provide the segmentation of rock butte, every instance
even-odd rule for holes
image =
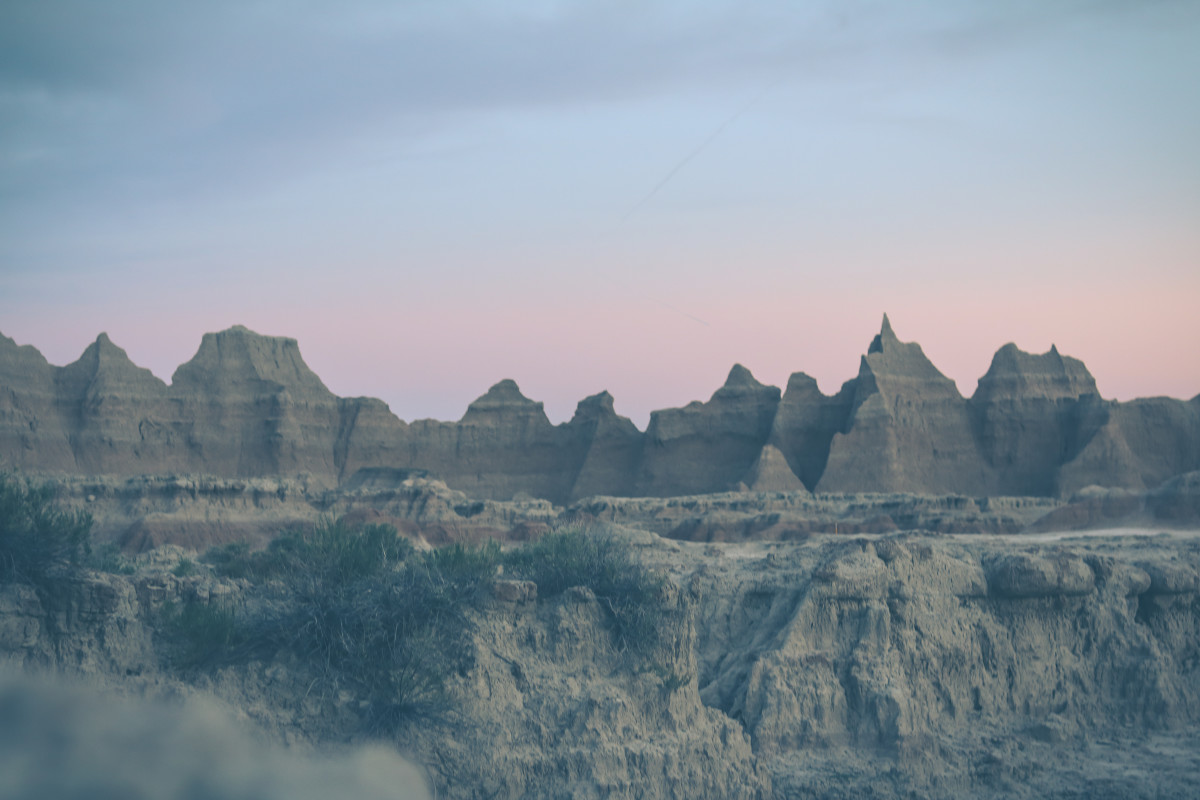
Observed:
[[[734,365],[725,384],[707,401],[653,412],[645,433],[617,414],[607,391],[581,400],[571,421],[557,425],[509,379],[492,386],[456,423],[422,420],[405,424],[377,398],[339,398],[305,365],[295,339],[261,336],[241,326],[205,335],[195,356],[177,369],[169,386],[135,364],[104,333],[70,366],[52,367],[38,351],[0,335],[0,469],[46,474],[110,476],[197,474],[231,478],[305,476],[334,488],[365,468],[420,469],[479,499],[507,499],[524,494],[562,504],[597,495],[666,497],[746,489],[764,491],[860,492],[1067,497],[1088,486],[1147,491],[1176,476],[1200,469],[1200,399],[1153,398],[1122,402],[1102,400],[1084,363],[1056,352],[1029,354],[1008,343],[997,352],[973,396],[965,399],[916,344],[900,341],[886,316],[855,376],[829,397],[804,372],[791,375],[785,391],[761,384],[742,365]]]

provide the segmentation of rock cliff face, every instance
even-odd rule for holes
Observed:
[[[446,693],[452,711],[415,713],[386,734],[369,732],[362,703],[343,687],[312,690],[318,674],[304,659],[253,660],[209,669],[178,670],[163,645],[166,604],[246,610],[254,601],[246,581],[216,577],[201,566],[196,574],[177,576],[182,550],[163,548],[142,558],[132,576],[93,572],[59,578],[47,587],[0,582],[0,667],[45,668],[83,676],[91,686],[117,686],[130,693],[215,696],[280,740],[302,747],[368,741],[403,754],[423,766],[438,797],[459,800],[478,798],[644,798],[650,800],[768,800],[771,783],[757,766],[742,726],[701,702],[696,686],[695,631],[686,597],[671,584],[655,602],[673,621],[672,635],[636,660],[616,644],[606,609],[590,589],[578,587],[544,598],[532,582],[494,580],[488,599],[464,601],[454,612],[465,615],[462,669],[448,669]],[[104,729],[123,740],[129,732],[122,722],[68,731],[71,742]],[[0,738],[0,764],[11,763],[8,745],[31,733],[6,728]],[[264,787],[234,792],[236,796],[291,797]],[[173,739],[175,761],[192,757],[186,742]],[[149,770],[130,758],[120,777]],[[92,766],[112,779],[112,763]],[[0,775],[0,787],[11,787],[12,775]],[[22,715],[6,714],[5,721],[27,721]],[[227,791],[191,796],[230,796]]]
[[[700,696],[745,725],[756,753],[770,766],[777,796],[1074,797],[1185,796],[1200,764],[1161,759],[1162,775],[1134,777],[1127,770],[1146,755],[1134,757],[1117,740],[1157,732],[1194,731],[1200,714],[1196,546],[1074,542],[1070,545],[960,544],[904,536],[807,549],[774,549],[751,567],[743,557],[705,562],[690,580],[702,600]],[[876,763],[864,770],[858,760],[866,752]],[[1083,743],[1109,738],[1110,745],[1088,748]]]
[[[1090,404],[1077,454],[1060,469],[1057,488],[1060,494],[1068,494],[1090,485],[1128,488],[1135,490],[1153,488],[1172,476],[1200,468],[1200,396],[1187,402],[1166,398],[1146,398],[1123,403],[1103,401]]]
[[[642,453],[643,435],[629,419],[615,413],[613,397],[606,391],[580,401],[570,425],[581,441],[587,443],[586,454],[571,491],[571,500],[602,494],[630,495],[634,492],[635,480]]]
[[[409,425],[407,458],[399,466],[418,466],[444,478],[450,485],[480,497],[510,497],[519,492],[541,497],[560,499],[568,496],[585,453],[566,427],[550,424],[541,403],[526,398],[512,380],[504,380],[491,387],[485,394],[471,403],[460,423],[449,423],[424,420]]]
[[[448,678],[454,713],[417,719],[381,741],[425,767],[439,797],[458,798],[877,798],[1191,798],[1200,772],[1200,550],[1194,537],[1083,538],[1051,543],[897,535],[866,539],[826,538],[798,544],[683,544],[624,529],[632,557],[668,577],[657,600],[676,632],[639,662],[617,649],[601,602],[582,586],[552,596],[529,581],[494,580],[486,601],[466,609],[464,666]],[[174,669],[162,644],[163,605],[184,602],[250,611],[253,592],[246,580],[214,577],[202,564],[182,576],[176,547],[141,556],[132,575],[92,572],[54,577],[47,586],[0,582],[0,662],[80,674],[91,684],[158,696],[216,696],[271,737],[298,746],[363,742],[361,708],[349,692],[316,690],[303,659],[253,660],[214,668]],[[8,729],[0,747],[28,738],[28,731]],[[99,729],[126,736],[120,720]],[[70,730],[72,741],[96,728]]]
[[[731,370],[725,383],[707,403],[694,402],[683,408],[654,411],[646,432],[635,495],[666,496],[728,490],[743,479],[754,465],[767,441],[780,397],[780,389],[760,384],[746,368],[736,364]]]
[[[337,475],[333,457],[335,437],[340,428],[339,401],[302,360],[295,339],[259,336],[241,326],[216,334],[206,334],[195,357],[177,369],[170,386],[181,415],[176,429],[184,433],[186,446],[201,468],[193,471],[222,475],[247,476],[308,472],[320,475]]]
[[[58,371],[32,346],[17,346],[12,339],[0,335],[0,467],[7,469],[42,470],[57,472],[70,472],[76,469],[75,456],[66,430],[56,408],[58,403],[55,377]]]
[[[854,377],[834,396],[824,396],[810,376],[796,372],[782,395],[737,364],[709,401],[654,412],[645,434],[617,412],[607,391],[584,399],[569,422],[557,425],[510,380],[501,381],[476,400],[459,422],[401,421],[378,399],[336,397],[305,364],[294,339],[261,336],[240,326],[204,337],[196,357],[178,368],[169,387],[135,364],[103,333],[74,364],[52,367],[36,350],[0,336],[0,468],[38,473],[123,476],[188,474],[221,477],[296,477],[334,487],[366,468],[425,470],[479,499],[505,499],[524,493],[563,505],[593,495],[670,496],[728,491],[915,492],[932,494],[1069,496],[1090,484],[1145,492],[1173,476],[1200,469],[1200,402],[1155,398],[1123,403],[1102,400],[1083,363],[1057,353],[1027,354],[1010,344],[1000,348],[969,401],[925,356],[919,345],[900,341],[886,317]]]
[[[829,398],[821,393],[814,378],[802,373],[791,374],[772,426],[769,442],[783,454],[793,472],[809,490],[815,490],[825,471],[834,436],[846,430],[854,398],[856,383],[853,379],[846,383],[838,394]]]
[[[833,436],[827,465],[818,485],[820,491],[847,492],[870,486],[877,491],[923,492],[934,486],[945,492],[983,495],[991,493],[992,477],[977,448],[967,406],[954,383],[936,369],[916,343],[900,343],[885,315],[882,328],[862,359],[845,430]]]
[[[1090,411],[1100,401],[1093,378],[1081,361],[1059,355],[1055,348],[1042,355],[1027,354],[1009,343],[998,351],[971,400],[971,409],[982,455],[994,473],[996,492],[1012,495],[1052,495],[1057,493],[1057,468],[1075,457],[1084,438]]]

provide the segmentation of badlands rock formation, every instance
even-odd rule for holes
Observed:
[[[874,491],[926,492],[935,486],[937,491],[981,495],[990,493],[988,471],[975,442],[968,407],[953,382],[936,369],[917,344],[898,341],[885,314],[881,333],[875,337],[862,361],[854,384],[848,416],[840,431],[833,435],[828,462],[818,485],[821,491],[860,491],[869,486]]]
[[[821,537],[802,543],[690,544],[623,528],[633,556],[669,578],[658,602],[686,624],[641,667],[615,649],[601,603],[582,586],[553,596],[495,581],[492,602],[468,609],[467,659],[449,683],[455,710],[440,717],[419,717],[384,740],[427,769],[439,797],[456,798],[837,798],[1192,798],[1200,781],[1200,551],[1194,538],[1165,536],[1028,542],[1006,537],[887,536]],[[152,696],[216,696],[272,738],[299,746],[363,741],[359,708],[350,692],[315,691],[305,663],[293,658],[180,670],[172,667],[160,637],[164,603],[190,602],[249,611],[250,588],[245,580],[215,577],[201,564],[182,574],[178,548],[163,548],[139,558],[134,574],[61,574],[40,585],[0,582],[0,661],[85,676],[89,683]]]
[[[401,421],[378,399],[335,397],[305,364],[294,339],[260,336],[240,326],[204,337],[196,357],[178,368],[169,387],[135,364],[103,333],[73,365],[53,367],[34,349],[0,336],[0,468],[36,473],[120,476],[193,474],[224,478],[297,477],[335,488],[364,468],[421,469],[480,499],[505,499],[525,494],[563,504],[593,495],[668,496],[736,490],[842,492],[909,492],[933,494],[1070,496],[1091,485],[1142,492],[1200,466],[1200,396],[1189,401],[1153,398],[1123,403],[1102,400],[1083,363],[1052,351],[1038,356],[1004,345],[969,400],[927,359],[919,345],[900,341],[886,317],[854,377],[833,396],[824,396],[810,376],[794,373],[784,391],[760,383],[740,364],[708,401],[654,412],[644,434],[617,412],[607,391],[583,400],[571,421],[557,425],[509,379],[492,386],[458,422]]]
[[[748,475],[763,450],[780,400],[780,389],[760,384],[744,366],[734,364],[725,383],[707,403],[694,402],[685,407],[653,412],[645,436],[645,442],[634,494],[648,496],[669,496],[718,491],[731,488]]]

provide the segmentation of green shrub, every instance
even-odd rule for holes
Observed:
[[[537,583],[539,597],[555,596],[574,586],[586,587],[592,591],[611,619],[616,647],[641,655],[655,650],[665,638],[671,637],[682,612],[664,603],[665,579],[649,570],[632,556],[630,544],[621,538],[574,528],[548,534],[534,542],[504,554],[506,573]]]
[[[177,667],[198,667],[234,659],[248,642],[247,632],[238,619],[231,605],[190,600],[182,603],[170,603],[164,606],[161,612],[165,631],[171,646],[170,659]]]
[[[244,624],[260,647],[287,652],[308,664],[325,688],[351,691],[368,704],[369,726],[376,730],[390,730],[403,718],[445,708],[445,681],[465,658],[464,614],[484,579],[494,573],[502,555],[495,541],[480,547],[453,546],[420,554],[391,527],[379,525],[352,526],[343,520],[324,521],[310,531],[290,531],[277,538],[264,551],[252,552],[242,544],[211,550],[204,557],[218,575],[247,578],[254,582],[274,581],[283,589],[283,602]],[[211,639],[208,629],[185,619],[196,637]]]
[[[497,568],[503,561],[504,555],[499,543],[494,540],[488,540],[484,543],[474,546],[456,543],[424,552],[416,562],[422,565],[433,578],[457,585],[461,588],[478,586],[482,580],[488,579],[495,575]]]
[[[372,524],[354,527],[340,519],[333,521],[325,519],[311,530],[286,532],[273,540],[265,550],[251,553],[247,544],[239,543],[208,551],[204,560],[212,564],[219,575],[253,580],[280,579],[287,583],[307,582],[319,585],[346,584],[391,568],[405,559],[412,552],[412,545],[391,526]]]
[[[506,552],[493,540],[477,546],[458,544],[418,553],[392,529],[379,525],[353,526],[340,521],[323,523],[310,532],[286,532],[260,553],[241,546],[227,546],[204,556],[218,574],[272,582],[272,592],[282,592],[252,619],[239,618],[220,606],[178,609],[170,626],[178,640],[188,640],[176,663],[192,666],[215,663],[216,658],[245,657],[253,652],[289,654],[311,668],[317,690],[349,691],[367,706],[367,727],[378,733],[392,732],[401,721],[446,710],[448,678],[467,669],[469,660],[468,615],[497,571],[536,582],[541,598],[551,598],[576,585],[591,589],[609,618],[614,646],[637,661],[633,668],[661,675],[665,689],[673,691],[689,679],[673,671],[687,611],[666,599],[664,578],[648,570],[633,557],[627,541],[582,530],[560,531]]]
[[[173,567],[171,571],[174,576],[179,577],[186,577],[195,574],[197,570],[195,562],[188,558],[183,558]]]
[[[86,562],[88,566],[95,570],[112,574],[130,575],[136,571],[133,562],[122,553],[117,545],[110,542],[93,549],[90,556]]]
[[[215,573],[223,577],[238,578],[251,578],[253,574],[253,560],[251,556],[249,543],[243,541],[233,543],[220,547],[210,548],[200,560],[213,566]]]
[[[62,510],[55,501],[55,490],[49,485],[36,486],[7,474],[0,474],[0,580],[37,582],[45,578],[49,570],[55,566],[76,564],[90,553],[91,517],[87,513]]]

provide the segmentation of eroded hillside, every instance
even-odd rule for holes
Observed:
[[[149,696],[211,694],[243,714],[271,738],[318,748],[345,741],[383,741],[426,767],[440,797],[1193,797],[1200,781],[1200,542],[1189,534],[1064,539],[890,533],[870,536],[818,534],[802,542],[685,543],[609,523],[544,535],[534,546],[383,550],[365,562],[338,542],[381,542],[345,527],[342,534],[306,551],[296,536],[258,555],[228,548],[207,559],[170,546],[139,555],[131,572],[53,570],[40,581],[0,583],[0,650],[7,660],[33,668],[84,674],[110,687]],[[439,690],[426,703],[400,704],[394,666],[414,663],[393,649],[381,673],[356,671],[344,641],[376,642],[389,625],[356,627],[354,620],[411,620],[404,604],[412,596],[442,598],[389,647],[414,641],[435,657]],[[569,552],[597,553],[595,542],[619,543],[617,575],[644,575],[646,591],[612,592],[594,558],[581,570]],[[422,595],[411,580],[435,574],[441,594]],[[342,631],[338,638],[310,639],[315,619]],[[585,551],[554,550],[563,535]],[[341,553],[305,563],[305,553]]]

